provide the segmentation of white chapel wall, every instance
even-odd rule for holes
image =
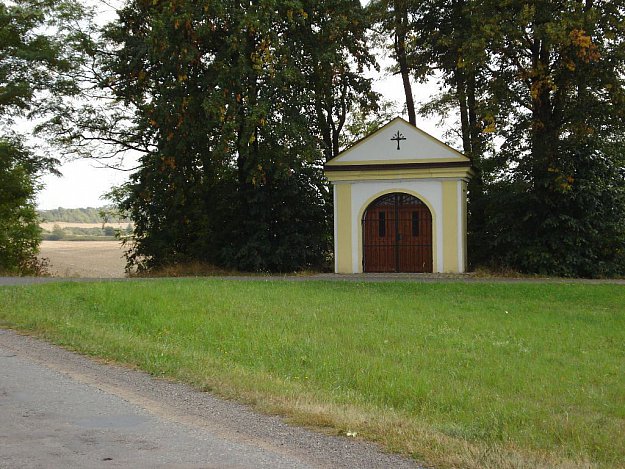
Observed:
[[[443,215],[442,182],[438,180],[421,180],[371,181],[354,181],[351,186],[351,237],[353,273],[362,273],[362,230],[361,225],[362,215],[369,204],[377,197],[389,192],[407,192],[420,198],[430,209],[432,213],[433,228],[436,241],[436,263],[433,270],[437,272],[443,272]]]

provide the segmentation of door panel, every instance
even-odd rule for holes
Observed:
[[[363,238],[363,267],[365,272],[432,272],[432,216],[426,205],[417,198],[406,194],[392,193],[375,200],[366,210],[362,220]]]
[[[424,204],[413,204],[403,204],[398,209],[399,229],[400,239],[397,245],[399,263],[397,271],[402,272],[432,272],[432,240],[431,217],[429,210]]]

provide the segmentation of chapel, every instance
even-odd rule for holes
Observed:
[[[325,165],[325,174],[333,186],[334,200],[334,248],[336,273],[395,272],[461,273],[466,271],[467,201],[467,184],[472,175],[471,160],[462,154],[401,118],[397,117],[382,127],[345,150]]]

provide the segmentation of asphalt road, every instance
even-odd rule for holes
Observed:
[[[289,425],[279,418],[257,414],[245,406],[219,399],[207,393],[195,391],[184,385],[154,378],[144,373],[95,361],[33,338],[19,335],[12,331],[0,330],[0,468],[107,468],[118,467],[147,468],[377,468],[417,468],[413,461],[381,452],[377,446],[352,438],[331,436]]]
[[[308,281],[385,282],[391,283],[402,282],[433,283],[498,283],[563,284],[608,284],[625,285],[625,278],[610,278],[602,279],[526,277],[477,277],[471,274],[393,273],[338,274],[327,273],[307,275],[247,275],[203,277],[202,278],[243,281],[291,281],[295,282]],[[48,277],[0,277],[0,286],[11,286],[58,282],[90,282],[113,281],[143,281],[156,280],[165,278],[141,278],[137,277],[127,278]]]

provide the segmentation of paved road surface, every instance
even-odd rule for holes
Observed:
[[[625,285],[625,278],[603,279],[563,278],[503,277],[476,277],[470,274],[430,274],[396,273],[384,274],[377,273],[355,274],[343,274],[323,273],[310,275],[248,275],[226,276],[202,277],[208,279],[215,279],[245,281],[332,281],[367,282],[399,282],[444,283],[529,283],[538,284],[545,283],[550,284],[554,283],[597,284],[610,284]],[[109,281],[127,281],[155,280],[159,278],[101,278],[73,277],[66,278],[60,277],[0,277],[0,286],[9,286],[56,282],[86,282]]]
[[[392,455],[383,454],[376,446],[345,437],[333,437],[287,425],[280,418],[258,415],[244,406],[215,398],[208,394],[194,391],[186,386],[153,378],[143,373],[100,363],[38,340],[0,329],[0,468],[109,468],[118,467],[147,468],[169,467],[178,468],[415,468],[414,462]]]

